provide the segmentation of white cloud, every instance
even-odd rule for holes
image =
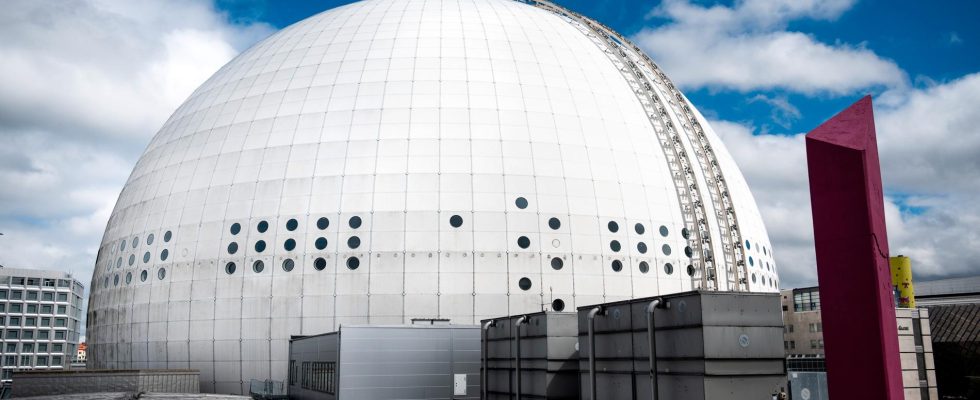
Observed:
[[[689,88],[725,88],[746,91],[765,89],[785,89],[808,94],[841,94],[875,86],[900,87],[906,85],[907,76],[895,63],[877,55],[862,44],[824,43],[807,34],[783,30],[789,21],[801,19],[833,20],[853,5],[851,0],[824,1],[762,0],[737,1],[733,7],[720,6],[704,7],[683,0],[665,0],[652,14],[668,20],[666,24],[641,30],[633,36],[634,41],[657,61],[676,83]]]
[[[980,204],[975,200],[980,193],[980,159],[980,114],[975,112],[975,105],[980,103],[980,73],[929,88],[894,91],[876,99],[875,112],[884,188],[891,195],[885,200],[890,252],[894,255],[902,254],[912,257],[915,274],[923,278],[935,278],[980,273]],[[720,135],[735,158],[750,184],[766,223],[780,270],[782,286],[787,287],[816,284],[816,272],[803,133],[788,135],[759,134],[753,126],[729,121],[712,121],[711,125]],[[915,208],[914,212],[901,212],[902,207]]]
[[[235,25],[205,0],[90,1],[74,0],[47,2],[16,0],[0,4],[0,125],[0,233],[0,264],[11,267],[40,268],[73,271],[82,282],[89,284],[97,249],[111,209],[142,148],[178,105],[210,75],[248,45],[272,32],[270,27],[261,24]]]

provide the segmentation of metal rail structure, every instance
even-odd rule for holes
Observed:
[[[620,71],[631,87],[643,106],[657,135],[666,158],[681,207],[687,231],[684,235],[690,247],[685,251],[696,271],[693,277],[695,287],[715,290],[748,291],[745,253],[736,214],[726,182],[711,144],[688,101],[653,61],[638,47],[620,34],[598,22],[548,1],[530,0],[516,0],[553,13],[563,18],[583,33],[601,49]],[[702,184],[706,189],[714,210],[715,228],[720,232],[721,244],[711,242],[709,218],[702,193]],[[720,287],[715,254],[720,254],[724,270],[727,287]],[[700,182],[689,158],[689,151],[697,158],[702,175]],[[665,105],[686,118],[675,123],[665,109]]]

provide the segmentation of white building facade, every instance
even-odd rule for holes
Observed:
[[[16,268],[0,268],[0,354],[1,372],[0,381],[10,381],[13,371],[28,370],[59,370],[67,368],[76,350],[79,340],[82,300],[84,293],[84,286],[65,272]]]
[[[699,113],[656,66],[621,37],[594,22],[551,5],[504,0],[362,1],[312,16],[277,33],[238,56],[193,93],[152,140],[121,193],[107,227],[95,270],[87,330],[90,368],[200,368],[202,390],[231,393],[246,392],[249,379],[286,379],[288,337],[333,331],[341,324],[402,324],[414,318],[448,318],[453,323],[476,324],[480,319],[545,309],[572,310],[578,306],[699,288],[777,292],[778,280],[768,236],[749,189],[730,155]]]

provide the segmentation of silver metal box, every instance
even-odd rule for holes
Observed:
[[[594,373],[596,397],[604,400],[629,399],[650,399],[654,384],[650,359],[647,311],[652,300],[660,299],[662,304],[654,309],[657,385],[660,398],[673,400],[702,399],[750,400],[767,398],[786,386],[780,305],[778,294],[695,291],[578,308],[581,399],[591,399],[592,375],[590,371],[590,346],[595,348]],[[598,306],[599,310],[594,317],[594,343],[589,336],[589,313]]]
[[[517,394],[519,369],[520,393],[524,398],[569,399],[578,399],[578,335],[576,314],[569,312],[539,312],[535,313],[484,320],[484,368],[487,383],[485,399],[513,399]]]
[[[464,325],[400,325],[396,326],[342,326],[337,332],[291,339],[289,347],[289,395],[291,399],[381,400],[386,399],[479,399],[480,387],[480,331],[478,326]]]

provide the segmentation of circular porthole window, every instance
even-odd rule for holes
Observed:
[[[350,228],[355,229],[359,228],[362,224],[362,219],[358,216],[354,216],[349,219],[349,224]]]
[[[120,268],[122,264],[122,257],[119,257],[118,259],[117,257],[116,268]]]
[[[662,246],[662,250],[663,254],[669,256],[671,253],[671,249],[669,245],[667,244],[665,244]]]
[[[152,244],[154,240],[154,233],[153,235],[152,233],[147,236],[146,243],[148,245],[152,245]]]
[[[525,249],[529,247],[530,245],[530,239],[525,236],[520,236],[517,241],[519,247]]]
[[[128,263],[129,266],[133,266],[135,262],[135,255],[133,255],[131,254],[129,258]]]
[[[645,261],[641,261],[639,264],[639,271],[644,274],[648,273],[649,271],[649,264]]]
[[[322,237],[318,237],[320,238],[317,238],[314,244],[317,250],[322,250],[326,248],[328,243],[326,238]]]
[[[619,228],[618,223],[614,221],[609,221],[607,225],[608,230],[613,233],[618,232]]]
[[[225,270],[226,274],[231,275],[236,271],[237,267],[237,265],[233,262],[228,262],[225,267]]]
[[[132,280],[132,272],[127,272],[127,274],[125,280],[125,281],[127,285],[131,284]]]
[[[641,254],[645,254],[648,250],[647,245],[643,242],[639,242],[637,245],[637,249]]]
[[[674,271],[674,267],[673,266],[671,263],[667,263],[665,264],[664,265],[664,271],[666,275],[672,275]]]
[[[644,234],[645,233],[645,229],[644,225],[640,223],[636,223],[634,226],[635,232],[640,235]]]
[[[745,244],[746,249],[751,250],[751,245],[749,241],[747,240],[746,239]]]
[[[613,260],[611,264],[612,271],[619,272],[622,270],[622,262],[619,260]]]
[[[164,235],[164,242],[166,243],[170,242],[170,241],[172,237],[172,233],[171,231],[167,231]]]
[[[166,276],[166,271],[164,268],[160,268],[157,273],[158,279],[163,280]]]
[[[138,246],[139,242],[138,236],[132,239],[132,248],[136,248]]]
[[[237,253],[238,249],[238,246],[236,242],[233,242],[229,244],[227,248],[227,252],[230,254],[234,254]]]
[[[264,251],[266,248],[266,242],[262,240],[260,240],[256,242],[254,247],[256,252],[260,253]]]
[[[685,246],[684,251],[685,255],[689,258],[693,256],[693,249],[689,246]]]
[[[326,265],[326,262],[324,258],[321,257],[316,259],[314,263],[314,267],[317,271],[321,271],[325,269]]]
[[[169,251],[166,249],[162,249],[160,257],[161,261],[166,261],[169,255]]]
[[[518,197],[515,202],[515,205],[520,209],[526,209],[528,206],[528,201],[523,197]]]
[[[621,249],[621,244],[616,240],[612,240],[610,243],[610,249],[615,252],[619,252]]]
[[[263,220],[264,221],[260,221],[257,225],[257,230],[259,233],[263,233],[267,231],[269,226],[268,222]]]
[[[560,220],[557,218],[551,217],[548,222],[549,227],[553,230],[557,230],[560,228],[561,224]]]
[[[282,269],[286,272],[290,272],[294,269],[295,265],[295,261],[291,259],[287,259],[282,262]]]
[[[104,279],[104,287],[106,287],[106,289],[109,285],[109,278],[107,275]]]
[[[253,271],[256,273],[260,273],[264,271],[264,262],[261,260],[255,260],[253,264]]]
[[[150,261],[151,257],[151,253],[146,251],[143,257],[143,261],[144,263],[148,263]]]
[[[233,235],[237,235],[241,230],[241,225],[238,223],[233,223],[230,228],[230,233]]]
[[[356,270],[359,267],[360,263],[359,258],[355,257],[349,257],[346,261],[346,265],[348,269],[352,270]]]
[[[118,274],[114,276],[113,280],[113,284],[114,286],[118,286],[119,282],[119,276]]]
[[[662,237],[666,237],[669,235],[669,231],[667,227],[662,225],[659,229],[659,232]]]
[[[751,276],[752,283],[755,284],[757,281],[756,275],[753,273]]]
[[[317,220],[316,225],[319,230],[325,230],[329,225],[329,219],[325,217],[322,217]]]
[[[126,240],[121,240],[120,245],[119,251],[121,252],[125,250]]]
[[[294,250],[296,246],[296,242],[295,240],[290,238],[291,239],[287,239],[284,243],[284,248],[286,251],[290,251]]]
[[[355,249],[359,247],[361,243],[361,242],[358,236],[353,236],[348,239],[347,244],[350,249]]]
[[[750,266],[754,266],[754,260],[752,256],[749,256],[748,258],[749,264]]]
[[[686,228],[683,228],[681,231],[682,237],[685,239],[689,239],[690,237],[690,230]]]
[[[286,224],[286,229],[289,231],[295,231],[298,227],[298,221],[295,219],[289,219]]]
[[[687,275],[693,277],[695,274],[695,267],[694,269],[693,265],[688,265],[687,268]]]
[[[557,311],[559,312],[564,310],[565,306],[565,304],[563,300],[559,299],[555,299],[552,303],[552,309],[553,311]]]
[[[552,268],[556,270],[560,270],[564,267],[563,266],[564,263],[562,259],[558,257],[555,257],[551,259],[550,263]]]
[[[459,215],[452,215],[449,220],[450,225],[455,228],[460,228],[463,223],[463,218]]]
[[[145,282],[147,280],[148,276],[148,272],[147,270],[143,270],[140,274],[140,278],[141,282]]]
[[[530,279],[526,277],[522,277],[519,281],[518,283],[520,289],[526,291],[530,289],[532,285],[532,283]]]

